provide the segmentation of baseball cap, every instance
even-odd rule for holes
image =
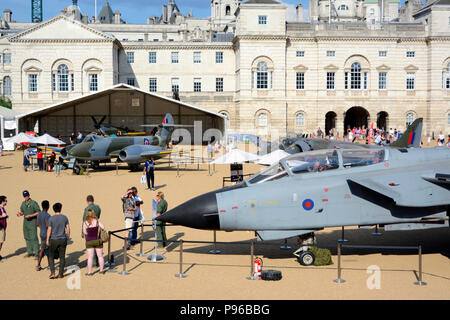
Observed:
[[[29,192],[26,190],[24,191],[23,192],[23,197],[30,196]]]

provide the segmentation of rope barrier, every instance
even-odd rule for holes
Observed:
[[[251,239],[247,241],[227,242],[217,242],[215,236],[213,242],[209,241],[177,240],[173,240],[143,239],[144,230],[144,226],[149,226],[153,227],[153,225],[148,225],[141,223],[141,245],[140,256],[145,256],[142,254],[143,246],[143,242],[155,242],[155,253],[147,258],[149,260],[156,261],[165,259],[165,256],[157,254],[157,243],[161,242],[172,243],[179,243],[180,249],[180,272],[174,276],[179,278],[183,278],[187,275],[182,272],[183,258],[183,244],[212,244],[216,250],[216,244],[231,245],[250,245],[250,253],[251,257],[250,270],[251,270],[250,275],[247,279],[256,280],[255,276],[253,273],[253,260],[255,247],[255,243],[261,246],[279,246],[279,243],[255,242],[255,239]],[[419,264],[418,272],[419,271],[418,281],[414,282],[414,284],[422,286],[428,284],[422,280],[422,246],[385,246],[363,245],[345,245],[339,240],[336,245],[299,244],[298,247],[313,247],[327,249],[337,249],[338,260],[337,265],[338,278],[332,281],[339,283],[343,283],[346,281],[341,278],[342,273],[341,258],[343,248],[366,249],[383,249],[406,250],[418,250]],[[130,273],[126,271],[127,247],[127,240],[132,240],[128,237],[123,237],[116,234],[117,233],[130,230],[135,228],[132,227],[108,232],[110,236],[108,247],[108,261],[110,263],[111,235],[124,241],[123,254],[123,271],[118,274],[126,275]],[[145,220],[149,222],[154,220]]]

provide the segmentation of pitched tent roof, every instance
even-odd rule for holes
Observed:
[[[126,84],[118,84],[109,88],[72,99],[64,101],[29,112],[18,116],[20,130],[30,130],[39,124],[39,131],[45,131],[54,136],[60,135],[64,138],[70,136],[71,132],[78,131],[89,132],[93,130],[93,122],[105,116],[106,124],[118,127],[128,127],[137,131],[143,131],[142,125],[159,123],[165,113],[171,113],[176,120],[177,124],[187,125],[186,129],[194,139],[198,138],[192,125],[197,121],[201,121],[202,136],[209,129],[216,129],[220,131],[219,136],[214,135],[219,139],[227,135],[227,123],[226,116],[203,108],[149,92],[140,89]]]
[[[61,102],[48,106],[23,114],[19,115],[18,118],[19,119],[30,116],[38,116],[45,113],[49,110],[54,110],[61,109],[71,104],[76,101],[76,102],[80,103],[84,101],[87,101],[95,97],[98,97],[106,95],[113,91],[126,90],[133,90],[164,100],[190,108],[206,113],[217,116],[223,119],[226,119],[226,116],[206,109],[201,107],[196,106],[177,100],[150,92],[145,91],[133,86],[126,84],[120,83],[104,90],[96,92],[72,99]]]

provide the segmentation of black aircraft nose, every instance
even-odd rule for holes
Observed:
[[[157,218],[156,219],[160,221],[167,222],[188,227],[200,229],[219,230],[220,226],[218,214],[218,208],[216,198],[216,192],[213,191],[199,196],[188,201],[165,213]]]
[[[216,195],[218,193],[219,193],[247,186],[243,183],[241,184],[206,193],[190,200],[186,202],[156,218],[156,220],[193,228],[212,230],[220,230],[220,225]]]

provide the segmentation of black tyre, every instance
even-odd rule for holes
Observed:
[[[305,251],[301,253],[297,260],[301,265],[308,266],[313,265],[315,261],[315,255],[310,251]]]
[[[77,165],[73,167],[73,173],[77,175],[79,175],[81,171],[81,168]]]
[[[263,280],[278,281],[282,279],[282,275],[281,271],[275,270],[265,270],[261,272],[261,279]]]

